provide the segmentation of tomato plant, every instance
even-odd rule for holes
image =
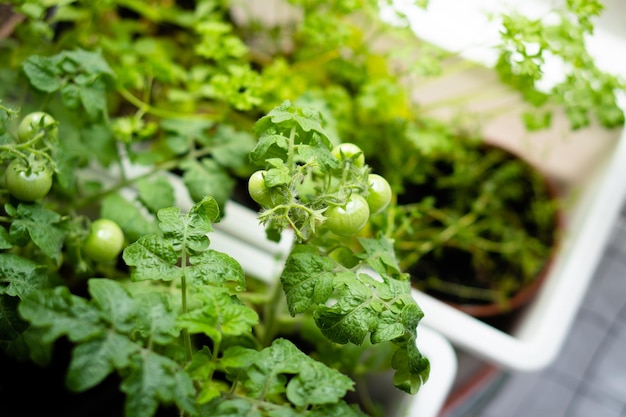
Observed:
[[[8,166],[5,173],[5,178],[6,186],[11,195],[22,201],[30,202],[38,200],[46,196],[50,190],[53,182],[52,173],[45,162],[33,161],[27,162],[16,157]]]
[[[117,223],[109,219],[100,218],[91,223],[88,236],[84,244],[84,251],[87,256],[97,262],[105,262],[113,260],[121,253],[125,242],[124,233]]]

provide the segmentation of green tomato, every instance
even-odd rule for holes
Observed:
[[[368,189],[369,193],[366,199],[371,215],[376,214],[381,212],[390,204],[392,196],[392,191],[390,186],[386,179],[377,174],[368,174]]]
[[[28,141],[43,132],[45,134],[49,135],[52,139],[56,139],[58,134],[58,123],[50,114],[43,112],[33,112],[26,115],[19,124],[17,132],[19,141],[23,143]]]
[[[358,194],[352,194],[344,206],[335,206],[331,207],[325,212],[326,220],[325,224],[330,231],[341,236],[352,236],[358,233],[366,225],[370,215],[369,207],[364,197]]]
[[[266,170],[260,170],[253,173],[250,177],[248,183],[248,190],[250,195],[253,200],[263,207],[271,207],[277,204],[278,198],[277,192],[267,187],[265,180]]]
[[[364,155],[361,149],[356,145],[352,143],[341,143],[333,148],[331,152],[338,160],[343,162],[348,161],[354,164],[355,166],[360,167],[364,166],[365,160]]]
[[[114,221],[102,218],[91,223],[89,233],[83,247],[84,253],[91,259],[98,262],[105,262],[113,260],[118,256],[123,248],[125,242],[125,238],[122,230]]]
[[[30,202],[38,200],[47,195],[51,188],[52,184],[52,173],[49,167],[44,163],[31,163],[30,165],[21,159],[14,159],[9,165],[5,173],[5,181],[7,189],[11,195],[21,201]]]

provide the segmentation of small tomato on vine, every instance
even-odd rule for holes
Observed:
[[[52,184],[52,172],[46,163],[33,162],[29,163],[16,157],[9,165],[5,173],[5,180],[7,189],[11,195],[21,201],[30,202],[40,199],[47,195],[51,188]]]
[[[364,154],[360,148],[355,144],[345,142],[347,143],[342,143],[336,146],[332,149],[332,153],[338,160],[343,162],[348,161],[352,162],[355,166],[359,167],[363,167],[365,162]]]
[[[122,230],[114,221],[102,218],[91,223],[89,234],[84,244],[83,248],[86,255],[91,259],[98,262],[104,262],[113,260],[119,255],[124,246],[125,238]]]
[[[56,138],[58,133],[57,121],[49,114],[45,112],[33,112],[28,114],[23,118],[18,126],[17,134],[20,142],[26,142],[33,139],[36,136],[43,133],[48,135],[53,138]]]
[[[392,191],[390,186],[385,178],[377,174],[368,174],[368,189],[369,193],[366,199],[371,215],[376,214],[381,212],[390,204],[392,196]]]
[[[264,207],[269,207],[276,204],[276,192],[268,187],[267,186],[264,178],[267,172],[266,170],[260,170],[253,173],[250,177],[248,183],[248,190],[252,199],[260,205]]]
[[[359,232],[366,224],[369,218],[370,214],[369,208],[365,198],[358,194],[352,194],[344,206],[334,206],[329,208],[325,213],[327,219],[325,223],[329,230],[334,233],[341,236],[352,236]]]

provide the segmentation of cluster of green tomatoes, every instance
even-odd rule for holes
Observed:
[[[38,111],[30,113],[22,118],[17,128],[17,139],[15,144],[5,145],[4,151],[12,157],[4,173],[4,185],[11,196],[20,202],[33,203],[42,201],[52,189],[55,163],[51,154],[58,137],[58,123],[54,117],[47,113]],[[82,246],[84,255],[97,262],[106,262],[114,260],[121,252],[125,244],[124,233],[117,223],[108,219],[101,218],[90,223],[88,232]]]
[[[341,143],[333,148],[331,152],[341,168],[323,173],[316,169],[299,177],[295,174],[295,185],[286,186],[282,185],[271,187],[267,183],[268,170],[258,170],[251,175],[248,182],[248,190],[252,199],[266,211],[286,207],[288,216],[297,216],[298,207],[305,207],[322,214],[315,228],[325,229],[337,235],[347,237],[356,235],[363,229],[372,215],[380,213],[390,204],[392,197],[392,190],[387,180],[381,176],[370,172],[370,168],[365,163],[365,158],[361,149],[353,143]]]

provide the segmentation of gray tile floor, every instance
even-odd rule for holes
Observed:
[[[626,417],[626,213],[623,213],[617,222],[576,320],[558,358],[548,367],[540,372],[528,373],[498,372],[482,391],[475,394],[462,405],[447,413],[446,417]]]

